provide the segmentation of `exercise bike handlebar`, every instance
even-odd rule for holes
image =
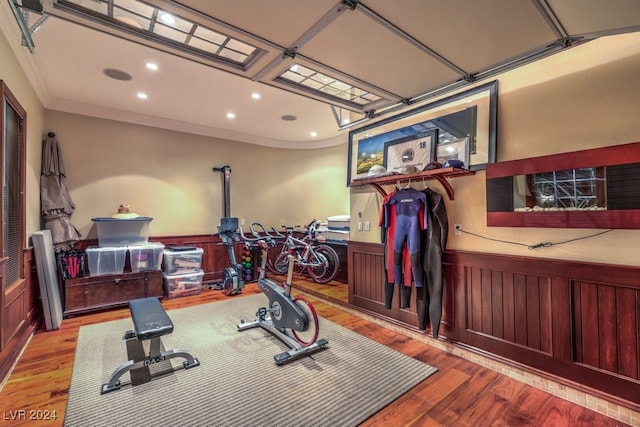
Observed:
[[[286,239],[286,236],[284,235],[280,232],[274,227],[271,227],[272,230],[274,234],[270,236],[273,238],[276,239]]]
[[[246,242],[253,243],[265,242],[267,244],[271,246],[275,246],[274,238],[275,237],[268,233],[262,224],[258,223],[252,223],[249,228],[254,237],[249,237],[244,234],[244,230],[241,228],[239,229],[240,235],[242,240]],[[254,226],[262,228],[264,234],[261,235],[260,233],[254,230]]]
[[[261,233],[265,235],[269,235],[268,234],[265,228],[262,224],[257,222],[252,222],[249,227],[251,234],[255,237],[261,237]],[[254,229],[254,227],[260,229],[258,230]]]

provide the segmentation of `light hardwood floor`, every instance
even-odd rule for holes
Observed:
[[[478,365],[377,324],[343,310],[335,303],[346,299],[346,287],[336,284],[320,285],[305,283],[301,287],[329,299],[325,301],[315,296],[313,302],[319,315],[401,352],[438,368],[437,372],[363,423],[364,426],[619,426],[627,425]],[[124,308],[65,319],[60,329],[48,332],[41,328],[32,338],[0,393],[0,425],[56,426],[63,424],[79,328],[85,325],[128,317],[130,312]],[[227,297],[222,291],[206,290],[196,296],[163,300],[163,305],[167,310],[242,296]],[[54,414],[57,420],[17,420],[22,416]],[[259,292],[255,283],[245,286],[243,296]]]

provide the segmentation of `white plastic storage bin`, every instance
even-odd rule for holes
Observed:
[[[92,221],[96,224],[99,246],[102,247],[115,247],[137,245],[148,245],[149,225],[153,218],[147,217],[140,217],[129,219],[118,219],[105,217],[103,218],[93,218]]]
[[[200,269],[199,271],[193,273],[169,275],[165,274],[163,276],[165,286],[165,290],[168,298],[174,298],[184,296],[195,295],[201,293],[204,271]]]
[[[335,230],[329,229],[326,233],[326,241],[329,242],[336,242],[343,243],[349,240],[350,234],[351,233],[347,230]]]
[[[338,215],[336,216],[331,216],[327,218],[328,222],[327,224],[329,230],[349,230],[350,226],[350,215]]]
[[[164,270],[166,274],[170,275],[196,272],[200,271],[203,254],[203,249],[201,248],[190,246],[180,246],[176,247],[168,248],[163,251],[164,255]]]
[[[88,247],[85,251],[87,255],[90,276],[96,276],[116,274],[122,274],[124,269],[127,247]]]
[[[131,270],[133,272],[137,272],[151,270],[161,270],[162,266],[162,259],[164,247],[164,244],[160,243],[150,243],[143,246],[128,246],[129,254],[129,258]]]

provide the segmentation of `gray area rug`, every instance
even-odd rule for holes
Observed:
[[[133,328],[132,320],[126,319],[80,327],[65,420],[65,426],[127,426],[131,425],[178,426],[352,426],[362,422],[436,371],[433,367],[395,351],[325,319],[320,319],[320,337],[329,340],[327,349],[281,366],[275,365],[273,355],[289,350],[282,342],[258,327],[238,333],[236,326],[240,320],[250,321],[255,318],[256,309],[268,303],[262,294],[167,311],[174,325],[174,333],[161,338],[166,349],[183,348],[200,360],[200,366],[185,370],[181,366],[183,359],[177,358],[170,361],[178,370],[136,386],[130,385],[130,374],[123,374],[122,389],[101,395],[101,384],[108,382],[113,371],[127,360],[126,346],[122,338],[124,332]]]

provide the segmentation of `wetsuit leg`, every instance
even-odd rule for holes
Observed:
[[[403,250],[406,242],[409,252],[412,275],[417,288],[423,286],[422,266],[420,258],[420,246],[421,242],[419,224],[415,218],[404,216],[397,216],[396,228],[394,238],[394,284],[402,284],[403,260]]]
[[[392,283],[385,283],[385,308],[390,309],[391,309],[392,305],[393,295],[395,287],[396,286]]]
[[[427,329],[427,324],[428,318],[427,313],[427,309],[429,298],[427,287],[423,286],[424,287],[416,288],[416,309],[418,320],[418,325],[419,329],[423,331]]]
[[[401,307],[402,309],[409,308],[410,306],[411,290],[413,289],[409,286],[402,286],[401,289]]]

